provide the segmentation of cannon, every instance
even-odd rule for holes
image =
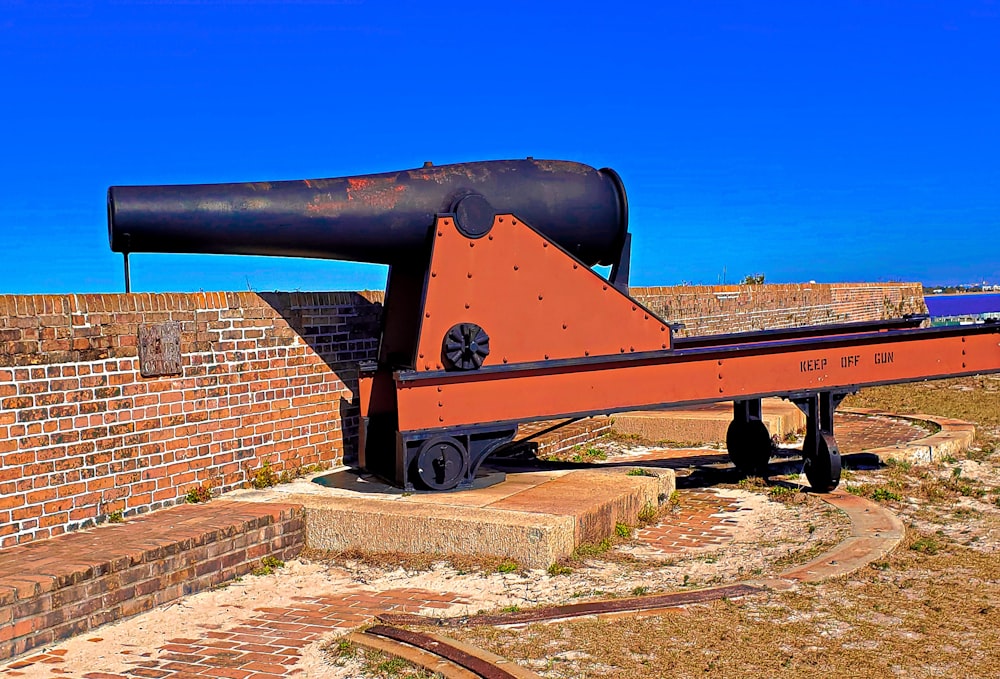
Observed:
[[[803,448],[804,472],[815,490],[829,492],[840,483],[840,456],[833,429],[833,414],[843,397],[863,386],[1000,371],[1000,327],[996,325],[920,328],[923,317],[675,339],[670,325],[628,295],[629,252],[628,205],[623,183],[614,171],[571,162],[527,159],[423,167],[397,172],[331,179],[206,185],[111,187],[108,192],[109,239],[114,252],[135,252],[185,252],[316,257],[389,264],[378,360],[359,365],[360,466],[405,489],[446,490],[470,486],[483,460],[512,442],[522,422],[722,401],[735,403],[726,445],[733,463],[745,473],[764,473],[771,454],[770,436],[760,417],[762,397],[788,397],[806,413],[807,427]],[[594,264],[612,267],[606,279],[592,268]]]

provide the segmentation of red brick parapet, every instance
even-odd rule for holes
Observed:
[[[684,324],[684,328],[677,330],[677,336],[693,336],[814,325],[899,318],[907,314],[923,314],[927,312],[920,283],[854,283],[822,284],[794,284],[683,286],[632,288],[631,295],[667,322]]]
[[[309,465],[339,464],[356,428],[353,394],[357,361],[375,356],[382,293],[241,293],[24,296],[0,296],[0,548],[99,523],[117,511],[129,516],[181,502],[189,490],[207,486],[217,493],[242,486],[267,461],[276,473]],[[162,377],[141,376],[137,344],[138,327],[170,321],[180,324],[181,374]]]

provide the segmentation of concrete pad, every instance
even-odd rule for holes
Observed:
[[[905,536],[905,527],[901,519],[886,508],[865,498],[849,494],[842,489],[818,497],[847,514],[851,521],[851,535],[845,540],[806,564],[787,570],[775,578],[750,582],[746,584],[758,584],[778,589],[785,589],[788,582],[802,582],[815,583],[830,578],[843,576],[856,571],[882,558],[898,545]]]
[[[620,472],[616,474],[577,472],[510,496],[490,505],[493,510],[529,512],[542,516],[568,516],[574,520],[574,547],[589,542],[596,542],[613,534],[617,522],[635,526],[639,513],[647,506],[658,507],[659,483],[655,478],[644,476],[628,476]]]
[[[265,490],[234,493],[234,500],[297,502],[305,507],[306,547],[334,551],[392,552],[439,555],[456,554],[495,556],[510,559],[528,568],[544,568],[571,554],[581,544],[600,540],[613,534],[617,522],[635,526],[643,509],[666,500],[675,487],[672,469],[628,467],[508,473],[504,482],[482,488],[440,493],[405,493],[372,479],[366,492],[356,489],[366,485],[354,482],[318,484],[302,480]],[[342,469],[335,473],[357,475],[357,471]]]
[[[622,434],[635,435],[650,441],[668,441],[680,443],[700,444],[725,441],[727,428],[732,420],[733,406],[731,402],[725,402],[680,409],[628,412],[614,415],[612,425],[613,430]],[[780,439],[805,427],[805,415],[791,402],[775,398],[762,400],[762,418],[772,436],[776,436]]]

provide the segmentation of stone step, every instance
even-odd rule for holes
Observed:
[[[0,554],[0,659],[7,659],[33,649],[148,610],[153,607],[212,587],[252,571],[268,554],[282,560],[294,557],[304,546],[305,524],[301,507],[289,503],[275,504],[216,501],[205,504],[182,505],[139,516],[124,523],[108,524],[4,549]]]

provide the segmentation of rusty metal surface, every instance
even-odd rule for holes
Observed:
[[[482,360],[483,367],[581,357],[664,350],[670,348],[670,330],[664,322],[589,268],[581,265],[513,215],[497,215],[487,238],[471,241],[461,234],[450,216],[437,219],[414,365],[418,371],[442,369],[441,341],[457,321],[473,323],[487,330],[490,336],[489,355]]]
[[[435,654],[477,674],[485,679],[518,679],[515,675],[481,658],[477,657],[444,642],[416,632],[384,625],[376,625],[364,631],[366,634],[390,639],[416,647]]]
[[[1000,328],[986,326],[954,327],[867,334],[863,336],[824,338],[728,347],[578,359],[482,368],[470,373],[408,371],[399,373],[398,403],[400,431],[447,429],[485,422],[516,422],[739,399],[824,391],[850,391],[858,387],[965,375],[1000,372]],[[493,353],[501,352],[497,341]]]
[[[182,371],[180,343],[181,337],[180,323],[171,321],[149,325],[140,325],[138,331],[138,348],[140,367],[140,376],[145,377],[153,377],[179,375]]]
[[[478,615],[450,618],[431,618],[410,614],[384,614],[377,616],[380,621],[391,624],[411,624],[434,625],[446,627],[485,625],[514,625],[585,616],[633,612],[682,606],[727,598],[736,598],[765,591],[760,587],[738,584],[695,591],[598,601],[540,608],[526,611],[491,615]]]
[[[483,196],[498,213],[514,213],[587,264],[611,264],[618,260],[627,227],[627,200],[618,174],[572,162],[527,159],[465,163],[354,177],[268,182],[163,186],[117,186],[108,189],[109,240],[113,251],[236,254],[312,257],[389,264],[426,261],[434,215],[452,212],[460,199],[475,193]]]

